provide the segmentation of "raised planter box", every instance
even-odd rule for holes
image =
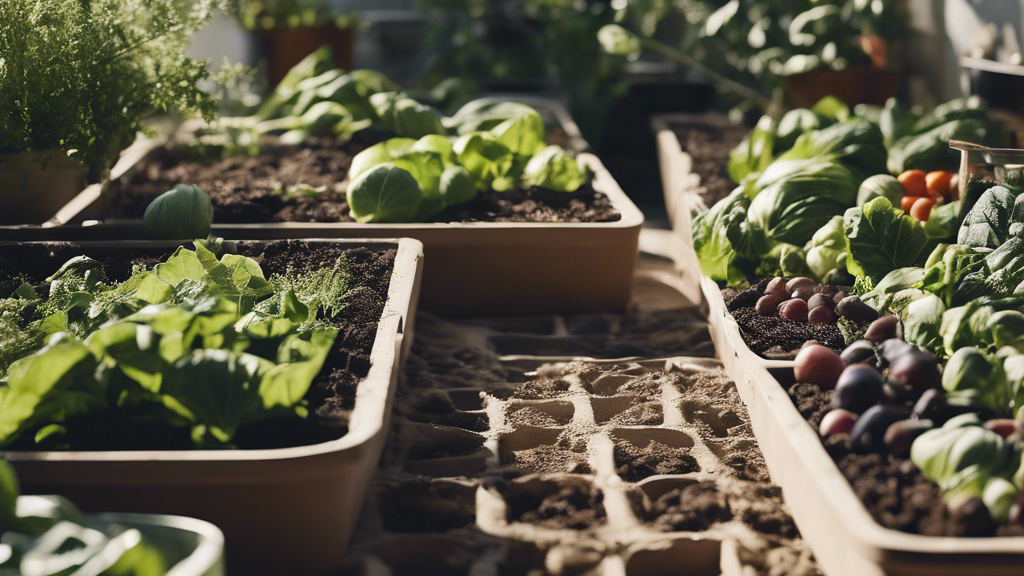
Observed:
[[[744,343],[737,327],[725,307],[717,284],[703,276],[701,284],[711,309],[710,318],[712,336],[724,369],[735,382],[741,397],[748,408],[754,432],[766,460],[773,482],[779,485],[803,537],[811,546],[823,570],[831,576],[940,576],[1021,574],[1024,569],[1024,537],[961,538],[921,536],[884,528],[872,518],[846,479],[825,450],[818,435],[797,411],[782,384],[794,382],[792,363],[777,363],[759,358]]]
[[[351,247],[398,248],[386,300],[372,349],[369,375],[359,383],[348,433],[340,439],[309,446],[267,450],[78,452],[5,452],[0,455],[12,463],[26,492],[59,494],[69,498],[85,510],[170,513],[200,518],[217,524],[226,533],[232,573],[335,574],[339,570],[368,485],[386,439],[395,387],[405,354],[412,340],[422,262],[422,244],[411,239],[342,241],[321,239],[310,242],[337,242]],[[167,247],[168,243],[150,243],[154,248]],[[138,242],[119,244],[140,248]]]
[[[594,188],[608,196],[621,215],[620,221],[601,223],[501,223],[492,222],[413,224],[302,223],[214,224],[212,234],[230,239],[321,238],[385,238],[408,237],[420,240],[429,256],[423,280],[422,300],[424,307],[451,315],[462,315],[595,312],[623,310],[629,299],[643,216],[596,157],[583,152],[578,158],[595,172]],[[0,239],[31,240],[123,240],[144,238],[139,221],[108,221],[93,226],[27,227],[0,228]],[[515,98],[553,116],[564,132],[569,146],[578,149],[586,146],[570,117],[558,103],[543,99]],[[97,194],[89,199],[81,198],[62,211],[63,222],[79,223],[88,218],[98,218],[111,198]],[[111,187],[109,194],[117,194],[117,187]]]
[[[168,568],[167,576],[224,576],[224,536],[220,529],[208,522],[186,517],[150,514],[112,513],[89,514],[85,519],[84,527],[105,530],[112,526],[125,526],[138,530],[145,541],[154,546],[160,551]],[[38,513],[56,508],[59,504],[59,499],[45,496],[20,496],[18,507],[24,506]]]
[[[656,136],[659,167],[665,202],[673,228],[685,234],[686,239],[691,238],[691,215],[693,210],[705,204],[697,192],[701,186],[701,178],[693,169],[693,158],[684,150],[677,134],[671,126],[679,124],[725,129],[732,126],[726,117],[714,114],[664,114],[655,116],[651,120],[651,127]]]

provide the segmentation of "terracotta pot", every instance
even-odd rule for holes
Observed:
[[[822,98],[830,95],[835,96],[851,106],[858,104],[884,105],[889,98],[895,96],[899,89],[902,76],[899,71],[866,67],[860,67],[839,71],[823,69],[786,77],[786,90],[788,103],[794,107],[810,108]]]
[[[84,188],[87,168],[71,159],[60,149],[0,156],[0,224],[41,224],[52,217]]]
[[[255,31],[262,58],[266,59],[269,86],[274,87],[282,80],[289,70],[305,57],[324,45],[329,45],[333,49],[335,66],[349,71],[353,65],[355,41],[355,30],[351,27],[341,28],[334,26],[318,27],[276,28]]]

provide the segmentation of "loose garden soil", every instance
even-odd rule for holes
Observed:
[[[670,127],[676,135],[682,148],[693,160],[692,171],[700,177],[700,187],[697,191],[708,207],[712,206],[733,191],[737,185],[730,177],[727,169],[729,154],[743,139],[749,131],[747,127],[739,126],[724,128],[695,124],[672,123]]]
[[[150,202],[159,195],[181,184],[196,185],[209,195],[214,208],[214,221],[219,224],[287,222],[353,223],[343,188],[353,156],[367,146],[358,142],[315,139],[301,147],[278,146],[254,156],[198,157],[184,149],[163,149],[140,163],[139,168],[125,184],[111,209],[114,217],[141,218]],[[487,191],[468,204],[450,208],[432,218],[429,222],[524,222],[547,223],[609,222],[620,220],[621,216],[605,195],[587,185],[573,193],[563,193],[537,188],[504,192]],[[288,192],[298,185],[312,189],[323,188],[320,192]]]
[[[983,509],[950,511],[943,500],[942,491],[935,483],[925,477],[909,459],[878,453],[861,454],[852,451],[845,434],[836,434],[822,439],[828,452],[874,519],[883,526],[905,532],[930,536],[984,537],[989,536],[1024,536],[1024,526],[997,526]],[[822,418],[830,409],[831,391],[823,391],[814,384],[798,383],[787,389],[790,397],[803,417],[816,431]]]
[[[635,363],[601,364],[585,361],[546,364],[530,373],[502,362],[495,351],[473,345],[449,322],[423,313],[417,320],[417,337],[396,402],[398,413],[418,422],[443,417],[446,426],[456,421],[454,414],[474,415],[502,410],[504,428],[497,432],[498,463],[466,473],[455,466],[443,476],[466,476],[457,480],[493,489],[506,503],[506,521],[544,528],[584,531],[581,540],[565,538],[558,550],[524,562],[540,573],[553,563],[595,564],[603,555],[588,556],[583,544],[595,529],[613,529],[604,507],[605,494],[592,482],[600,445],[592,441],[596,433],[609,435],[615,472],[626,482],[627,497],[638,519],[652,530],[712,530],[717,538],[746,537],[742,561],[758,575],[790,574],[820,576],[811,555],[798,536],[777,488],[768,485],[767,468],[754,440],[746,410],[732,381],[720,370],[690,372],[652,368]],[[412,514],[398,508],[437,510],[437,534],[470,518],[458,495],[447,494],[453,505],[426,507],[389,496],[391,489],[381,489],[376,503],[390,531],[420,530],[435,522],[396,520]],[[385,467],[399,471],[401,481],[409,481],[404,463],[428,450],[431,457],[463,454],[479,447],[485,436],[447,429],[432,446],[386,450]],[[706,477],[679,477],[679,488],[657,498],[646,497],[643,482],[655,475],[687,475],[698,472]],[[582,391],[590,396],[595,424],[579,414]],[[412,493],[441,498],[440,487],[412,485]],[[462,394],[485,391],[487,399],[477,405]],[[503,449],[504,439],[514,437],[523,450]],[[391,436],[407,447],[409,436],[397,430]],[[670,413],[677,420],[681,411],[685,424],[666,426]],[[459,536],[480,531],[469,524],[459,528]],[[701,441],[688,448],[684,436]],[[665,404],[666,398],[675,398],[678,408]],[[410,426],[399,418],[395,430]]]
[[[640,448],[628,442],[620,441],[615,444],[614,451],[615,466],[617,474],[625,480],[631,482],[638,482],[653,475],[672,474],[686,474],[700,471],[700,467],[696,459],[691,456],[686,449],[674,448],[653,440],[644,448]]]
[[[603,494],[593,486],[570,484],[561,485],[552,481],[546,490],[532,490],[524,486],[516,487],[515,491],[508,488],[505,492],[505,499],[508,507],[507,518],[509,522],[523,522],[548,528],[581,530],[596,527],[606,523],[607,518],[603,503]]]
[[[241,428],[234,441],[241,449],[267,449],[315,444],[339,438],[347,434],[349,417],[354,406],[356,387],[369,373],[371,352],[375,339],[378,323],[386,302],[396,251],[346,247],[341,244],[313,244],[296,241],[278,241],[266,243],[238,243],[238,253],[257,260],[267,278],[290,271],[304,273],[334,265],[340,257],[346,260],[350,276],[345,308],[331,319],[339,333],[320,373],[306,395],[310,414],[307,419],[291,418],[274,419]],[[90,414],[67,422],[66,443],[53,447],[60,450],[182,450],[194,448],[188,429],[143,424],[115,411]],[[168,251],[108,248],[83,248],[70,243],[53,246],[25,245],[5,247],[0,260],[0,270],[16,270],[34,284],[41,283],[70,258],[84,254],[102,263],[105,275],[109,280],[125,281],[135,265],[153,266],[171,255]],[[7,448],[13,450],[38,450],[27,440]]]
[[[726,287],[722,292],[726,307],[736,321],[746,344],[755,353],[765,358],[776,360],[792,360],[807,341],[815,341],[839,353],[845,348],[846,344],[843,334],[836,324],[812,324],[784,319],[776,313],[769,316],[758,314],[754,308],[759,298],[764,295],[764,291],[770,279],[766,279],[741,292]]]
[[[378,506],[385,529],[391,532],[440,532],[460,528],[475,522],[475,490],[453,483],[432,481],[425,479],[413,479],[401,482],[390,483],[382,489],[382,503]]]

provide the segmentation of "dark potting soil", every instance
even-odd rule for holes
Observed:
[[[592,474],[593,470],[587,461],[587,453],[573,451],[557,445],[541,445],[533,448],[509,452],[502,460],[504,467],[513,470],[517,470],[526,473],[555,473]]]
[[[727,167],[730,152],[739,144],[749,131],[749,127],[737,126],[723,128],[693,124],[674,123],[669,126],[676,134],[682,148],[693,160],[692,171],[700,177],[700,187],[697,191],[704,201],[706,205],[710,207],[733,191],[737,185],[729,176]]]
[[[1024,526],[998,526],[984,510],[958,510],[952,513],[943,501],[941,488],[921,473],[909,458],[877,453],[861,454],[852,451],[845,434],[837,434],[821,439],[828,452],[874,519],[883,526],[905,532],[930,536],[982,537],[987,536],[1024,536]],[[790,397],[803,417],[817,430],[822,417],[830,408],[831,393],[818,390],[813,384],[797,383],[787,389]]]
[[[378,506],[383,522],[384,529],[390,532],[440,532],[464,527],[475,521],[475,489],[449,482],[437,482],[424,479],[414,479],[407,481],[390,484],[382,489],[378,499]]]
[[[344,193],[335,190],[347,177],[352,158],[366,146],[358,143],[327,140],[315,140],[302,147],[277,146],[256,156],[236,155],[225,157],[198,157],[186,149],[162,149],[140,164],[139,169],[123,187],[112,209],[112,215],[129,218],[141,218],[150,202],[156,197],[180,184],[195,185],[208,194],[214,207],[214,222],[221,223],[267,222],[297,221],[302,222],[351,222]],[[314,195],[282,193],[289,188],[302,184],[312,188],[327,187],[324,191]]]
[[[322,369],[306,395],[309,418],[279,418],[243,427],[237,433],[234,444],[243,449],[267,449],[315,444],[339,438],[347,434],[349,417],[354,405],[357,385],[369,374],[371,353],[379,320],[387,297],[396,251],[353,248],[335,244],[310,244],[297,241],[277,241],[266,243],[237,243],[238,253],[256,260],[268,278],[291,271],[304,273],[335,264],[339,258],[345,258],[350,276],[345,308],[331,319],[339,332]],[[52,448],[63,450],[123,450],[194,449],[188,429],[140,423],[114,410],[79,417],[67,423],[66,443]],[[0,256],[0,269],[17,270],[33,283],[42,282],[73,256],[86,255],[102,263],[105,275],[110,280],[122,281],[127,279],[135,265],[153,266],[170,255],[170,251],[123,248],[83,248],[70,243],[53,246],[22,245],[5,248]],[[26,441],[24,445],[16,444],[7,449],[34,450],[38,448]]]
[[[460,428],[477,432],[487,431],[489,425],[486,414],[458,410],[448,395],[438,391],[427,391],[403,402],[396,408],[403,413],[411,421]]]
[[[607,522],[606,514],[603,504],[603,495],[595,486],[568,484],[562,485],[555,484],[542,490],[533,490],[523,485],[505,493],[505,500],[508,507],[507,518],[508,522],[523,522],[548,528],[581,530],[599,526]]]
[[[638,482],[653,475],[670,474],[686,474],[700,471],[700,466],[694,457],[690,455],[686,449],[674,448],[659,442],[652,440],[646,447],[640,448],[630,442],[620,441],[616,443],[613,452],[617,474],[628,482]]]
[[[793,360],[806,342],[813,340],[839,353],[845,349],[846,344],[843,334],[835,324],[813,324],[785,319],[774,313],[769,316],[762,315],[756,312],[755,307],[757,300],[764,295],[764,290],[770,280],[766,279],[740,292],[728,288],[721,290],[726,306],[736,321],[746,344],[755,353],[765,358],[776,360]]]
[[[196,185],[209,195],[214,208],[214,221],[218,223],[312,222],[353,222],[342,186],[347,177],[352,158],[366,146],[358,142],[317,139],[302,147],[276,146],[256,156],[238,155],[226,157],[196,157],[184,149],[162,150],[140,164],[140,168],[123,187],[111,211],[115,217],[141,218],[150,202],[156,197],[180,184]],[[541,223],[602,222],[618,221],[621,217],[608,198],[588,185],[573,193],[563,193],[537,188],[505,192],[486,191],[469,204],[450,208],[432,218],[430,222],[537,222]],[[323,191],[293,191],[299,185]]]
[[[713,481],[700,481],[683,488],[670,491],[654,501],[648,514],[648,521],[661,530],[672,531],[698,532],[707,530],[717,523],[731,521],[734,516],[727,497]]]

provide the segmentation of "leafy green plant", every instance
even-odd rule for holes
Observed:
[[[600,141],[612,102],[626,94],[627,88],[625,68],[626,58],[603,51],[597,34],[603,26],[618,21],[629,21],[653,33],[662,17],[670,10],[667,3],[647,0],[617,3],[564,0],[419,0],[418,6],[430,15],[430,43],[434,46],[432,75],[439,77],[460,76],[485,84],[503,86],[520,84],[553,86],[568,96],[569,106],[586,137],[595,144]]]
[[[998,479],[1008,482],[1013,481],[1019,490],[1020,479],[1015,477],[1021,456],[999,435],[982,427],[981,419],[974,413],[955,417],[946,422],[942,427],[927,431],[914,441],[911,452],[911,459],[924,475],[938,484],[944,491],[946,500],[983,495],[989,491],[988,486]],[[997,494],[990,494],[985,500],[986,505],[993,507],[993,517],[1006,519],[1011,502],[1002,502]]]
[[[41,565],[48,570],[61,570],[47,573],[86,573],[107,576],[163,576],[168,570],[167,559],[157,545],[144,537],[138,529],[119,524],[101,527],[91,524],[71,502],[58,496],[22,496],[14,469],[6,461],[0,460],[0,524],[4,538],[4,554],[0,559],[0,574],[39,574]]]
[[[144,228],[148,236],[157,240],[204,239],[210,235],[213,217],[213,208],[210,199],[202,190],[194,186],[180,185],[153,200],[146,209],[143,219]]]
[[[348,285],[344,261],[306,276],[288,276],[267,280],[256,261],[227,252],[219,258],[198,241],[194,251],[182,248],[151,270],[140,268],[124,283],[105,284],[99,264],[83,256],[70,261],[49,279],[46,299],[35,295],[35,291],[24,287],[13,298],[27,301],[34,308],[21,323],[49,339],[39,349],[23,349],[7,364],[5,377],[0,382],[0,446],[34,436],[37,443],[68,432],[64,428],[78,416],[100,411],[121,410],[135,417],[191,428],[193,441],[200,447],[228,447],[240,427],[273,417],[305,415],[304,396],[323,364],[337,334],[330,320],[341,308]]]
[[[205,63],[184,56],[191,35],[229,0],[201,0],[183,9],[176,0],[40,0],[31,2],[9,1],[0,4],[0,147],[0,155],[34,151],[60,150],[87,167],[91,181],[100,180],[123,148],[130,144],[150,113],[172,110],[198,114],[209,120],[215,116],[216,104],[211,96],[197,87],[209,74]]]
[[[907,28],[905,10],[899,2],[869,2],[862,0],[731,0],[727,2],[705,0],[687,3],[686,15],[691,30],[677,47],[661,43],[643,30],[637,30],[637,38],[631,39],[628,32],[602,34],[606,49],[614,53],[625,54],[639,47],[659,52],[687,67],[706,75],[735,96],[765,110],[776,110],[783,97],[782,87],[785,77],[819,69],[844,70],[856,67],[888,68],[896,46]]]
[[[927,236],[921,223],[893,207],[887,199],[879,197],[858,208],[854,209],[845,215],[848,244],[848,254],[847,267],[852,274],[869,279],[873,285],[891,271],[902,268],[923,265],[930,253]]]
[[[538,186],[558,192],[574,192],[590,180],[591,174],[580,166],[575,159],[559,146],[546,146],[543,121],[537,111],[522,105],[504,107],[499,111],[489,105],[470,105],[470,112],[460,112],[461,119],[448,125],[492,126],[487,130],[466,132],[453,142],[438,134],[428,134],[417,140],[409,138],[394,138],[367,148],[353,159],[349,173],[348,203],[355,219],[360,222],[402,222],[425,221],[448,207],[464,204],[475,199],[480,191],[492,190],[500,192],[531,186]]]

